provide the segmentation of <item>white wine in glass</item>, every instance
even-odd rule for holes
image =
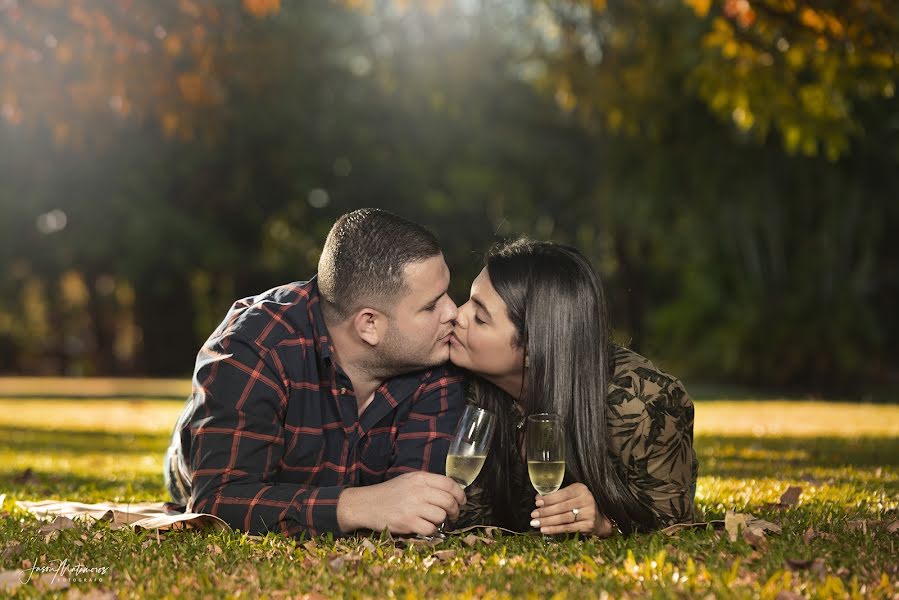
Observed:
[[[472,405],[466,405],[462,416],[457,426],[456,432],[448,452],[445,469],[446,475],[458,483],[463,489],[468,487],[477,477],[483,467],[495,428],[496,418],[492,412]],[[444,530],[445,522],[438,527],[438,536],[444,537]]]
[[[496,421],[495,415],[491,412],[473,405],[466,405],[448,452],[445,471],[447,476],[451,478],[464,488],[471,484],[477,477],[486,459],[488,449],[491,443]]]
[[[546,495],[555,492],[561,487],[565,473],[565,443],[561,417],[556,414],[541,413],[528,416],[527,427],[526,451],[529,476],[532,484],[539,494]]]
[[[486,459],[486,454],[469,456],[449,454],[447,458],[446,467],[446,474],[464,488],[467,488],[477,477]]]

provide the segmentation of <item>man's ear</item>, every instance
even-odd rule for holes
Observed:
[[[359,310],[355,315],[352,322],[354,330],[360,339],[371,346],[377,346],[385,334],[387,325],[387,320],[386,315],[376,309],[367,307]]]

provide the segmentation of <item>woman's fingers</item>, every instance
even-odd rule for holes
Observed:
[[[542,515],[542,508],[541,511],[541,516],[533,517],[532,523],[534,527],[540,527],[562,525],[584,522],[593,522],[595,515],[595,507],[589,506],[578,508],[579,513],[575,516],[571,509],[551,515]]]
[[[548,506],[569,500],[578,495],[588,488],[582,484],[576,483],[544,496],[538,494],[535,499],[535,504],[539,507]]]
[[[583,533],[588,534],[592,532],[593,528],[593,522],[591,518],[590,522],[586,520],[581,521],[581,520],[567,525],[547,526],[543,526],[540,528],[541,534],[550,535],[565,533]]]
[[[588,498],[577,497],[555,504],[536,509],[531,514],[532,518],[540,519],[556,515],[567,514],[571,516],[572,509],[577,508],[583,513],[588,504],[593,504],[592,496]]]

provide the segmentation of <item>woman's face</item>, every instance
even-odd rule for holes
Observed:
[[[508,317],[506,306],[495,290],[485,267],[472,283],[469,301],[459,308],[450,344],[450,360],[456,365],[482,376],[515,397],[519,396],[524,369],[524,349],[513,346],[513,340],[516,336],[515,327]]]

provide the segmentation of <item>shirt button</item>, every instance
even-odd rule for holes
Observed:
[[[343,387],[341,387],[340,390],[340,395],[346,395],[347,393],[347,388]]]

